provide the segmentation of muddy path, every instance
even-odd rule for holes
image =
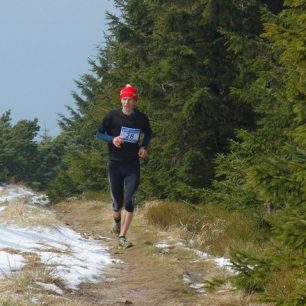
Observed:
[[[208,305],[212,306],[251,305],[244,296],[227,288],[211,293],[204,291],[200,292],[189,286],[184,279],[185,275],[199,274],[208,279],[213,276],[220,275],[225,272],[212,264],[200,262],[196,259],[195,255],[183,250],[173,250],[165,252],[154,247],[155,243],[172,233],[160,231],[146,224],[141,212],[136,212],[128,237],[135,245],[131,248],[122,251],[117,248],[117,239],[110,233],[111,225],[111,215],[110,204],[97,201],[78,201],[68,202],[55,205],[53,209],[56,213],[60,221],[80,233],[85,237],[97,239],[108,246],[112,257],[120,261],[108,268],[105,272],[101,282],[93,284],[83,284],[78,292],[72,293],[66,297],[79,303],[77,305],[146,305],[193,306]]]

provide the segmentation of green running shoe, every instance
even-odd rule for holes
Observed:
[[[133,246],[133,244],[127,240],[124,236],[120,236],[118,239],[118,247],[124,249],[128,248]]]
[[[113,223],[112,233],[116,235],[117,236],[119,236],[121,228],[121,220],[118,222],[114,221],[116,220],[114,218]]]

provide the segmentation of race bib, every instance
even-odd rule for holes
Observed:
[[[125,141],[123,142],[137,143],[139,139],[140,135],[140,129],[136,129],[125,127],[121,127],[120,137]]]

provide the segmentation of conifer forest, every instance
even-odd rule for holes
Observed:
[[[97,51],[96,57],[89,60],[90,69],[76,81],[78,90],[72,94],[76,104],[68,109],[69,114],[59,116],[60,134],[54,138],[44,134],[38,141],[36,136],[40,128],[37,120],[23,120],[13,124],[9,110],[0,116],[0,182],[22,182],[38,190],[47,191],[54,203],[90,191],[108,191],[107,166],[107,146],[96,138],[96,130],[105,114],[112,109],[120,107],[119,88],[126,84],[133,84],[139,91],[138,108],[148,114],[153,132],[148,158],[142,162],[141,182],[137,197],[139,203],[152,199],[162,199],[180,202],[196,207],[210,205],[230,211],[238,211],[255,221],[261,233],[257,239],[265,245],[260,252],[246,248],[231,248],[231,260],[237,272],[232,280],[236,287],[249,292],[256,292],[262,300],[278,305],[306,305],[306,69],[306,0],[112,0],[120,15],[107,14],[109,32],[104,37],[105,43]],[[279,284],[271,289],[270,283]]]

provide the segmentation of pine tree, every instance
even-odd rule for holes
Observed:
[[[75,143],[74,152],[69,153],[70,157],[66,159],[67,169],[77,167],[79,159],[81,165],[85,156],[89,159],[83,165],[90,164],[90,159],[96,159],[96,163],[103,162],[106,154],[105,148],[94,140],[94,131],[105,113],[114,107],[120,106],[118,99],[118,89],[127,82],[134,84],[140,91],[140,99],[139,108],[147,113],[151,119],[155,137],[150,148],[150,158],[143,168],[143,180],[141,190],[144,195],[182,199],[195,202],[203,196],[202,188],[209,185],[214,175],[214,159],[217,153],[229,151],[228,138],[235,138],[234,131],[238,128],[251,129],[254,125],[254,114],[249,104],[239,102],[229,89],[238,82],[243,82],[239,66],[240,58],[228,48],[227,32],[234,33],[238,36],[243,36],[246,40],[258,36],[261,31],[260,10],[262,6],[261,2],[229,1],[225,3],[221,1],[125,1],[121,0],[114,3],[122,11],[120,16],[109,15],[110,34],[106,38],[106,47],[100,49],[97,60],[90,62],[93,74],[85,74],[77,83],[81,94],[73,93],[76,103],[76,109],[70,109],[71,117],[62,117],[61,124],[63,130],[71,132]],[[98,177],[92,176],[92,182],[86,186],[97,186],[94,180],[103,181]],[[69,169],[67,173],[78,173],[77,169]],[[102,159],[98,158],[100,152]]]
[[[262,111],[263,117],[261,130],[275,129],[270,133],[263,134],[265,138],[255,137],[259,134],[253,133],[255,143],[264,143],[265,139],[271,141],[268,146],[270,154],[255,161],[246,171],[246,179],[245,184],[249,185],[262,200],[272,202],[279,210],[274,218],[270,246],[264,254],[259,255],[243,252],[233,251],[232,256],[234,265],[240,273],[236,278],[237,284],[250,290],[255,290],[263,292],[263,298],[278,305],[305,305],[306,301],[305,271],[306,263],[306,212],[305,208],[306,198],[306,175],[305,124],[306,120],[305,111],[305,64],[303,59],[306,53],[305,42],[306,16],[305,12],[306,6],[305,1],[286,1],[284,10],[277,16],[270,16],[270,22],[265,25],[266,33],[262,36],[269,39],[270,45],[274,52],[277,65],[266,73],[261,75],[256,82],[265,84],[266,90],[273,94],[275,103],[271,104],[268,110],[267,99],[258,100],[258,109]],[[277,80],[268,84],[265,75],[278,76]],[[278,129],[278,136],[275,132],[276,128],[284,126],[282,130]],[[276,135],[270,139],[268,135]]]
[[[11,122],[10,111],[3,114],[0,118],[0,169],[1,167],[0,178],[1,181],[10,181],[8,180],[16,181],[31,182],[35,179],[37,151],[37,144],[35,138],[39,130],[38,121],[36,118],[32,121],[28,120],[19,120],[14,126]]]

